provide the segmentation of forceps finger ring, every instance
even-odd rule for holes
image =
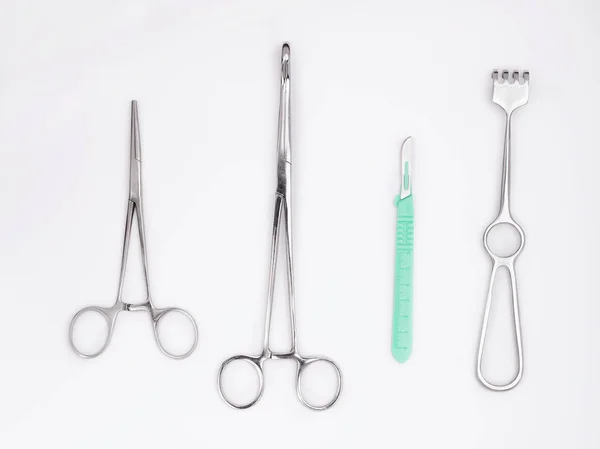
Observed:
[[[73,317],[70,323],[69,330],[69,340],[71,347],[76,354],[84,358],[95,358],[104,352],[108,346],[111,340],[118,313],[123,310],[122,303],[109,308],[96,306],[88,306],[78,311]],[[83,315],[91,312],[96,313],[104,318],[107,329],[105,340],[102,346],[96,352],[86,353],[78,348],[75,341],[74,334],[76,324]]]
[[[190,355],[196,348],[198,341],[198,327],[193,317],[186,311],[180,308],[172,307],[160,309],[152,308],[150,311],[152,319],[153,329],[156,342],[162,353],[174,359],[183,359]],[[173,314],[177,313],[185,316],[192,326],[193,334],[193,340],[187,351],[181,354],[177,354],[166,349],[160,337],[159,326],[165,316],[169,314]]]
[[[223,362],[219,370],[217,384],[219,393],[222,399],[229,405],[234,408],[242,410],[252,407],[262,396],[264,389],[264,378],[262,366],[266,357],[263,355],[256,357],[242,355],[238,355],[229,358]],[[224,390],[223,383],[223,375],[226,369],[231,363],[238,361],[243,361],[249,363],[254,368],[258,378],[258,388],[256,392],[256,396],[249,401],[242,404],[236,403],[227,396]]]
[[[299,401],[309,408],[316,411],[325,410],[333,406],[340,396],[342,388],[342,376],[341,371],[337,364],[329,358],[323,357],[303,358],[298,355],[298,366],[296,384],[296,390]],[[307,368],[318,362],[326,363],[332,367],[336,375],[336,387],[334,395],[330,401],[320,405],[311,403],[307,401],[303,393],[302,381]]]

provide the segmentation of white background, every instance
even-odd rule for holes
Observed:
[[[0,2],[0,304],[0,448],[230,448],[244,444],[262,448],[433,447],[472,448],[599,448],[600,364],[597,287],[600,216],[597,212],[600,86],[598,72],[600,3],[593,1],[307,1],[5,1]],[[220,361],[236,353],[259,353],[262,336],[274,189],[280,46],[286,40],[292,48],[295,261],[300,352],[328,355],[342,366],[345,388],[337,405],[325,412],[308,411],[295,398],[293,363],[267,362],[265,396],[252,410],[236,411],[221,402],[215,384]],[[491,263],[481,244],[482,232],[498,210],[504,116],[491,101],[491,70],[498,68],[531,70],[530,103],[514,116],[513,212],[529,238],[517,265],[526,361],[524,380],[514,391],[498,394],[484,389],[475,378],[475,354]],[[182,362],[166,358],[155,347],[147,314],[121,314],[108,352],[93,360],[78,359],[67,343],[70,316],[87,304],[111,305],[115,298],[127,193],[129,100],[139,100],[144,163],[146,223],[153,299],[160,306],[179,305],[195,314],[201,334],[196,353]],[[390,355],[395,219],[394,198],[399,188],[399,146],[408,134],[415,138],[414,190],[416,206],[415,342],[412,360],[401,366]],[[509,321],[494,318],[486,368],[494,380],[508,380],[515,367]],[[124,298],[132,303],[144,300],[136,241]],[[286,319],[275,325],[275,349],[286,348]],[[285,295],[278,294],[276,318],[285,318]],[[331,385],[315,375],[313,393]],[[506,298],[493,313],[509,318]]]

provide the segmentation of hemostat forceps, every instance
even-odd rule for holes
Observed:
[[[156,308],[152,302],[149,287],[148,270],[146,252],[146,242],[142,203],[141,172],[142,164],[138,117],[137,102],[133,101],[131,107],[130,175],[129,182],[129,194],[120,275],[116,303],[111,307],[103,307],[95,306],[85,307],[75,314],[70,324],[69,337],[72,348],[80,356],[86,358],[93,358],[104,352],[110,343],[118,314],[124,311],[146,311],[150,313],[156,342],[160,350],[167,356],[177,359],[184,358],[191,354],[196,346],[198,338],[198,329],[193,317],[187,312],[178,308]],[[147,296],[145,302],[138,304],[123,303],[122,297],[133,219],[137,213],[137,219],[146,292]],[[162,344],[158,330],[159,321],[170,312],[178,312],[186,316],[191,322],[194,333],[194,339],[188,351],[182,354],[175,354],[168,351]],[[74,329],[76,321],[86,312],[95,312],[101,315],[106,321],[108,332],[104,344],[96,353],[84,353],[77,348],[74,339]]]
[[[271,258],[265,324],[263,350],[261,354],[257,356],[238,355],[225,360],[221,366],[218,375],[218,387],[221,397],[231,406],[238,409],[245,409],[251,407],[261,398],[264,388],[263,366],[265,361],[270,359],[279,360],[284,359],[293,360],[297,363],[296,386],[297,396],[301,403],[314,410],[325,410],[332,406],[337,400],[341,391],[341,372],[338,366],[328,358],[320,357],[302,357],[297,350],[296,323],[294,299],[294,281],[292,257],[291,214],[291,166],[290,123],[290,47],[285,43],[282,48],[280,101],[277,148],[278,155],[277,168],[277,185],[272,236]],[[279,239],[282,233],[286,243],[285,249],[287,262],[288,295],[291,330],[291,349],[287,352],[279,353],[273,352],[270,348],[270,333]],[[255,369],[258,375],[259,387],[255,398],[246,404],[237,404],[231,401],[224,392],[222,378],[224,370],[230,363],[239,360],[250,363]],[[325,362],[330,364],[335,370],[337,377],[337,386],[333,398],[327,403],[323,405],[310,404],[305,398],[302,391],[301,381],[307,367],[316,362]]]

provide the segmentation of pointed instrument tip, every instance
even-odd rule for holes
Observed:
[[[139,126],[137,125],[138,117],[138,104],[136,100],[132,100],[131,103],[131,116],[132,130],[135,122],[136,123],[135,127]]]
[[[141,162],[141,149],[139,127],[138,108],[137,101],[133,100],[131,103],[131,139],[130,143],[131,151],[132,156],[136,159]]]
[[[137,121],[138,109],[138,104],[136,100],[132,100],[131,103],[131,110],[132,122],[134,118],[134,116]]]
[[[410,136],[403,141],[401,149],[401,153],[404,154],[410,158],[410,153],[412,152],[413,142],[413,138]]]
[[[412,137],[407,137],[404,141],[402,145],[400,158],[401,160],[400,168],[401,176],[401,186],[400,199],[406,198],[406,197],[411,195],[412,191]]]
[[[401,151],[402,159],[410,159],[412,155],[413,143],[413,138],[410,136],[404,140],[402,144]]]

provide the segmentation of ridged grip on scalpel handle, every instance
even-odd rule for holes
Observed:
[[[394,287],[393,321],[392,338],[392,356],[401,363],[408,361],[412,351],[413,329],[413,261],[414,239],[414,216],[413,197],[411,195],[403,199],[396,197],[397,212]]]

